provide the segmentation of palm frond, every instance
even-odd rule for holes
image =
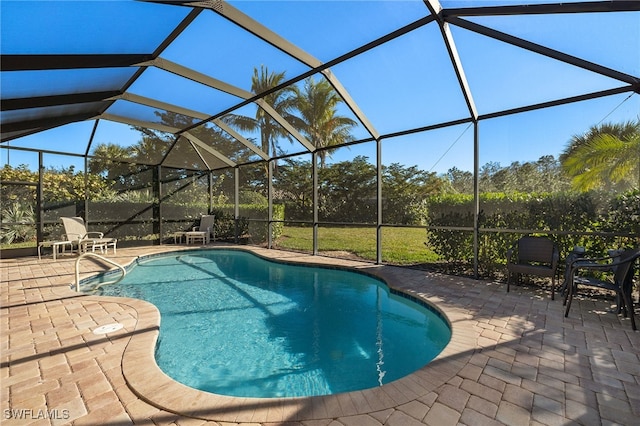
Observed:
[[[610,183],[616,184],[628,180],[633,181],[633,177],[637,176],[640,168],[640,132],[636,133],[625,133],[625,138],[623,139],[613,134],[603,133],[596,134],[588,140],[575,147],[563,160],[563,168],[571,176],[574,188],[581,191],[586,191],[604,186]]]

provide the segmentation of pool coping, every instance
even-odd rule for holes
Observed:
[[[400,282],[386,271],[394,267],[379,265],[293,253],[281,252],[253,247],[210,247],[205,250],[229,249],[246,251],[269,260],[311,266],[321,266],[356,271],[376,277],[388,285],[390,289],[401,292],[428,304],[443,314],[451,328],[451,340],[439,355],[427,365],[409,375],[379,387],[357,391],[322,396],[275,398],[255,398],[226,396],[198,390],[179,383],[164,373],[155,362],[155,351],[160,325],[160,313],[153,304],[138,299],[101,296],[86,296],[97,301],[119,303],[130,307],[137,312],[137,322],[123,355],[121,367],[125,380],[133,392],[142,400],[161,409],[181,415],[206,420],[229,422],[263,422],[315,420],[373,413],[396,407],[425,397],[457,375],[469,361],[477,346],[479,334],[473,327],[465,326],[465,320],[472,317],[462,309],[448,305],[437,297],[430,294],[427,287],[417,288],[407,282]],[[142,255],[133,259],[127,267],[146,255]],[[176,248],[177,252],[194,250]],[[168,252],[148,255],[152,257]]]

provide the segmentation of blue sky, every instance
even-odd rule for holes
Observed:
[[[469,117],[437,25],[432,23],[332,68],[333,72],[380,134],[384,134]],[[42,8],[42,3],[33,3],[25,22],[11,18],[3,6],[2,23],[3,53],[45,44],[50,51],[85,52],[97,44],[106,52],[137,52],[164,36],[166,22],[177,22],[186,11],[172,7],[137,3],[131,20],[122,19],[121,9],[132,7],[131,2],[73,2],[66,4],[54,1]],[[482,114],[621,86],[625,84],[453,26],[452,31],[478,112]],[[238,1],[230,3],[320,60],[327,61],[420,18],[428,13],[422,1],[284,1]],[[601,122],[617,122],[639,119],[640,95],[624,94],[480,122],[480,164],[492,161],[506,166],[515,161],[534,161],[543,155],[559,155],[571,137]],[[640,77],[640,12],[477,18],[468,20]],[[249,91],[252,69],[263,64],[276,71],[286,70],[288,78],[304,72],[307,67],[208,11],[198,18],[161,56]],[[473,130],[467,124],[383,141],[383,163],[395,162],[441,173],[452,167],[470,171],[473,166]],[[174,78],[159,85],[158,80],[168,78],[164,71],[149,69],[130,91],[211,114],[240,100],[194,83],[183,83]],[[11,142],[11,145],[83,153],[94,122],[75,124]],[[127,146],[138,141],[138,136],[124,125],[101,122],[94,143],[112,142]],[[366,155],[374,162],[375,146],[369,143],[336,151],[331,160],[344,161],[355,155]],[[10,152],[10,164],[34,163],[32,153]],[[150,113],[118,101],[112,111],[132,111],[147,119]],[[519,3],[495,0],[487,2],[443,1],[444,6]],[[45,155],[45,165],[69,164],[70,158]],[[97,40],[82,35],[96,29],[116,36]],[[96,5],[101,9],[97,22],[81,19]],[[73,17],[72,23],[52,31],[46,24]],[[357,138],[367,137],[363,127],[354,131]],[[0,150],[3,164],[7,161],[7,150]],[[297,148],[283,143],[283,147],[293,153]],[[80,158],[75,167],[83,167]]]

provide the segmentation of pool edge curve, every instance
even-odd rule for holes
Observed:
[[[160,314],[153,304],[139,299],[99,296],[88,296],[102,301],[106,299],[131,306],[137,312],[137,323],[123,354],[121,367],[125,381],[134,393],[144,401],[161,409],[185,416],[206,420],[229,422],[259,422],[281,417],[290,421],[301,421],[372,413],[399,406],[424,397],[456,376],[470,359],[477,340],[477,334],[463,327],[460,321],[468,316],[457,308],[449,306],[444,309],[426,293],[417,290],[407,283],[399,282],[390,271],[396,267],[335,259],[249,247],[224,247],[218,248],[247,251],[267,260],[311,266],[321,266],[361,272],[379,279],[391,289],[406,294],[427,304],[442,315],[451,328],[451,339],[441,352],[425,366],[410,374],[383,386],[357,391],[320,396],[269,398],[232,397],[201,391],[177,382],[161,370],[155,359],[155,349],[159,334]],[[146,256],[140,256],[130,262],[128,266]],[[150,256],[163,255],[159,253]]]

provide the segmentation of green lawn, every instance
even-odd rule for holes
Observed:
[[[384,227],[382,233],[382,250],[383,262],[392,264],[405,265],[412,265],[437,261],[439,257],[425,245],[426,233],[425,229],[417,228],[402,228]],[[376,261],[376,232],[374,227],[320,227],[319,232],[319,252],[347,252],[363,259]],[[277,240],[275,246],[283,249],[312,252],[312,227],[305,227],[285,226],[282,236]],[[35,247],[35,242],[7,245],[1,248]]]
[[[35,241],[31,241],[27,242],[24,242],[8,244],[2,243],[4,244],[0,244],[0,250],[12,249],[23,248],[37,247],[37,245]]]
[[[418,228],[383,228],[382,235],[382,251],[383,261],[387,263],[406,265],[417,264],[436,261],[439,257],[424,244],[426,237],[426,230]],[[376,261],[376,232],[374,227],[320,227],[319,232],[319,252],[348,252],[361,258]],[[285,226],[282,236],[276,241],[276,247],[284,249],[307,251],[312,251],[312,228],[306,227]]]

